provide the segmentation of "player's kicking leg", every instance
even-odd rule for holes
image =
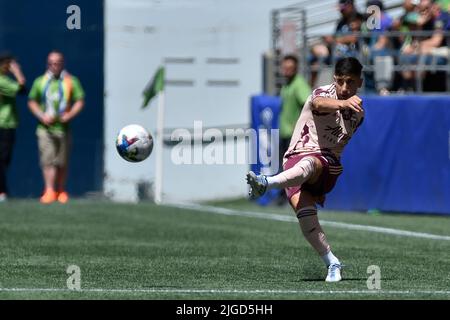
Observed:
[[[300,186],[305,182],[309,180],[315,181],[321,173],[322,167],[321,163],[316,157],[308,156],[302,159],[292,167],[274,176],[257,175],[251,171],[247,174],[247,182],[250,186],[249,195],[254,197],[258,197],[264,194],[268,190],[274,188],[283,189],[289,187]]]
[[[317,215],[316,200],[308,191],[299,191],[290,198],[290,204],[296,213],[302,232],[307,240],[318,253],[325,263],[328,269],[327,282],[336,282],[341,280],[341,264],[331,251],[330,247],[323,231],[319,223]],[[308,156],[303,158],[290,168],[277,175],[270,177],[249,172],[247,175],[247,182],[250,186],[249,196],[257,197],[262,195],[268,190],[272,188],[279,188],[298,187],[306,182],[313,184],[320,179],[323,169],[322,163],[315,157]]]

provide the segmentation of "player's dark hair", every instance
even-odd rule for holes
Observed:
[[[354,75],[360,77],[361,75],[363,66],[361,64],[356,58],[352,57],[345,57],[347,58],[342,58],[338,60],[335,66],[335,75],[339,76],[350,75]]]
[[[284,61],[289,60],[293,61],[297,66],[298,64],[298,58],[294,55],[288,55],[284,56],[282,60]]]

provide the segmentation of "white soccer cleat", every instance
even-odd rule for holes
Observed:
[[[256,175],[253,171],[249,171],[246,177],[247,181],[247,184],[251,185],[250,186],[249,195],[252,197],[258,197],[264,194],[267,188],[267,180],[265,176],[263,175]]]
[[[331,264],[328,268],[328,273],[325,281],[328,282],[337,282],[342,280],[341,271],[342,265],[340,264],[338,264],[334,263],[336,264]]]

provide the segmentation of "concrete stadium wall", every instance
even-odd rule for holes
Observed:
[[[192,129],[195,120],[202,121],[204,127],[250,125],[250,96],[261,92],[262,84],[261,54],[270,48],[271,31],[270,10],[296,3],[296,1],[208,1],[204,0],[176,1],[152,1],[110,0],[105,2],[105,174],[105,193],[114,199],[124,201],[136,201],[139,182],[153,182],[155,175],[155,152],[147,160],[138,164],[127,163],[118,157],[113,141],[120,128],[131,123],[141,124],[155,134],[157,101],[153,101],[147,110],[140,110],[143,89],[158,67],[166,60],[167,78],[165,127]],[[164,158],[163,191],[165,199],[174,201],[218,199],[245,195],[247,189],[244,180],[248,165],[175,165],[170,159],[172,147],[164,146]],[[186,58],[187,63],[172,59]],[[229,59],[218,61],[210,58]]]

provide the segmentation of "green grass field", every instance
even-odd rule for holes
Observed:
[[[131,205],[97,201],[76,200],[65,206],[57,204],[42,206],[34,200],[0,203],[0,269],[0,299],[275,299],[450,299],[450,217],[407,215],[371,215],[360,213],[320,212],[319,218],[324,221],[342,222],[344,227],[324,226],[334,251],[346,266],[343,272],[344,281],[332,284],[325,283],[326,270],[321,260],[309,246],[301,234],[297,223],[239,215],[249,211],[294,218],[288,208],[261,208],[246,201],[215,203],[211,205],[231,209],[224,214],[208,212],[209,209],[197,210],[147,204]],[[363,230],[352,230],[345,227],[354,224],[398,229],[441,236],[442,240]],[[66,284],[69,275],[66,271],[69,265],[78,265],[81,271],[81,291],[70,291]],[[367,267],[371,265],[378,265],[381,271],[381,290],[367,290]]]

